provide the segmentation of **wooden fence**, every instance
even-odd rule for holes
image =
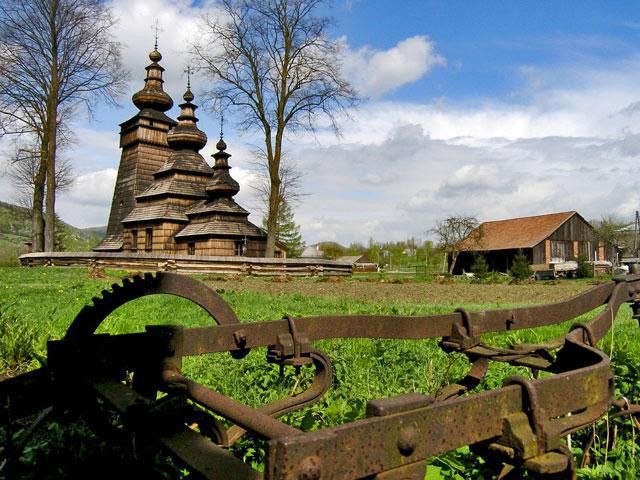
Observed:
[[[135,271],[170,271],[180,273],[231,274],[262,276],[286,275],[297,276],[348,276],[352,274],[352,263],[343,261],[319,259],[290,259],[250,257],[207,256],[117,253],[105,252],[46,252],[44,253],[29,253],[19,257],[22,265],[27,267],[44,266],[76,266],[97,267]]]

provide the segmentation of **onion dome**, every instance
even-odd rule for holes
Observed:
[[[173,101],[169,95],[163,91],[162,85],[164,82],[162,75],[165,69],[157,63],[162,59],[162,55],[156,49],[148,55],[152,63],[146,67],[147,75],[145,79],[145,84],[142,90],[135,93],[132,98],[133,102],[140,110],[147,109],[152,109],[164,112],[170,109],[173,105]]]
[[[240,188],[238,183],[232,178],[229,172],[231,168],[228,164],[228,159],[232,155],[226,152],[227,145],[221,137],[215,147],[219,150],[211,156],[216,160],[213,167],[214,175],[207,183],[206,190],[209,197],[231,197],[237,194]]]
[[[206,134],[197,128],[198,118],[194,115],[197,106],[190,102],[195,98],[189,87],[187,89],[183,96],[185,102],[179,105],[181,111],[178,117],[178,125],[169,131],[167,135],[167,140],[171,148],[176,149],[192,149],[197,151],[203,148],[208,140]]]

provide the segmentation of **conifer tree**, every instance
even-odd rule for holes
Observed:
[[[290,258],[295,258],[300,257],[304,249],[304,243],[301,236],[300,230],[300,226],[295,223],[293,210],[287,201],[283,199],[278,216],[277,227],[277,240],[286,246],[288,250],[287,255]],[[263,220],[263,228],[266,228],[267,224],[266,216]]]
[[[528,263],[527,257],[520,248],[517,253],[514,257],[513,263],[510,269],[510,273],[515,279],[520,280],[525,280],[531,277],[533,273]]]
[[[474,263],[471,270],[474,274],[476,279],[480,282],[484,281],[488,277],[489,273],[489,268],[485,258],[483,254],[479,254],[474,258]]]

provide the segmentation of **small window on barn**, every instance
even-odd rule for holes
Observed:
[[[146,251],[150,251],[152,250],[153,240],[153,232],[152,228],[147,228],[145,231],[145,249]]]
[[[188,245],[188,255],[195,255],[195,242],[189,242]]]
[[[244,254],[244,242],[240,241],[236,241],[234,242],[235,248],[235,255],[238,256],[243,256]]]
[[[134,229],[134,230],[131,231],[131,250],[133,251],[137,251],[138,243],[137,245],[138,239],[138,231]]]

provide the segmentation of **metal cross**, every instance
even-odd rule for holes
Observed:
[[[220,137],[222,140],[223,136],[224,118],[224,115],[225,114],[221,113],[221,120],[220,124],[221,128],[220,133]]]
[[[153,25],[151,27],[154,31],[154,40],[155,38],[154,46],[154,50],[156,50],[157,52],[158,46],[158,32],[163,30],[159,28],[159,20],[156,18]]]
[[[187,89],[190,89],[190,80],[191,70],[190,66],[186,66],[188,67],[182,71],[187,74],[187,78],[188,82],[187,85]]]

